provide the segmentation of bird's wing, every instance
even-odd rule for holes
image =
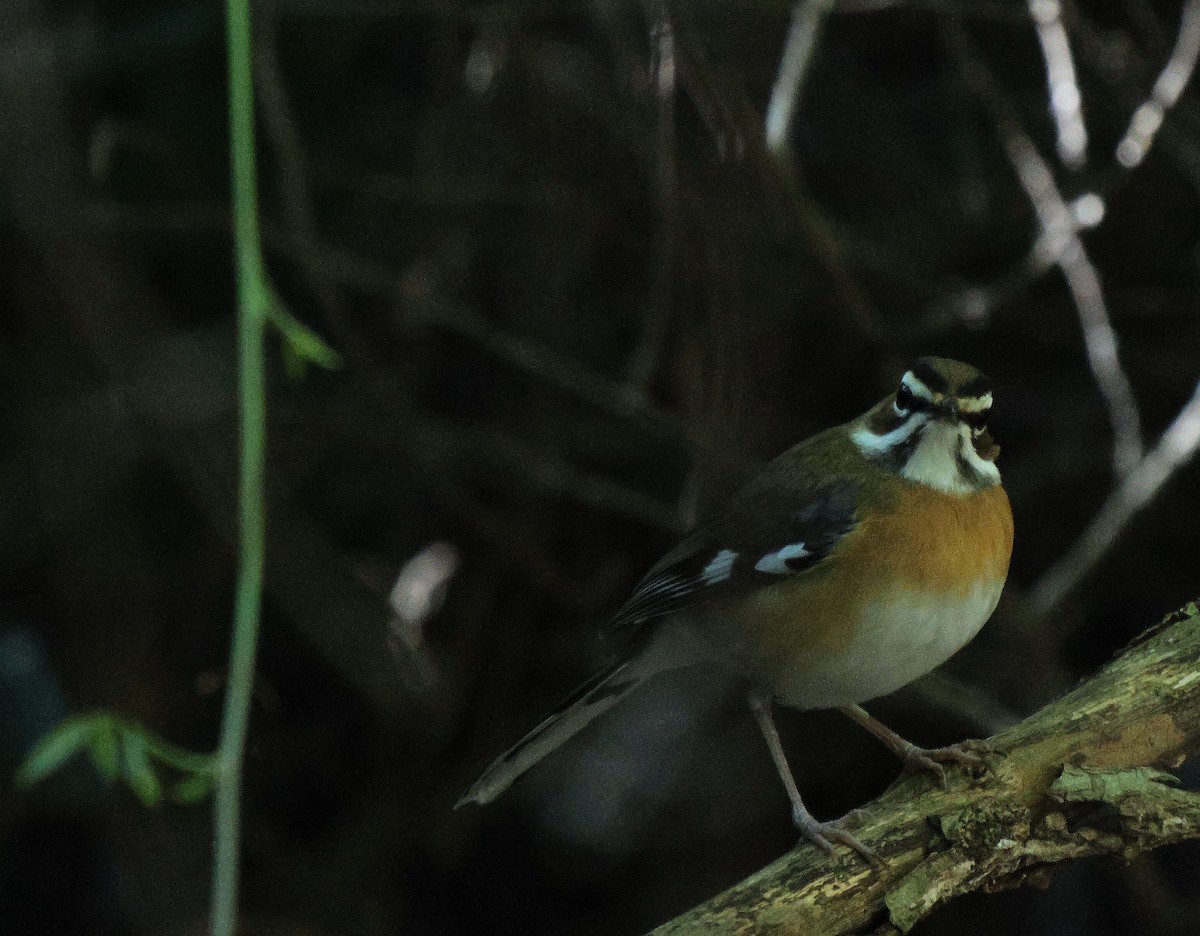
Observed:
[[[654,566],[605,628],[606,637],[629,633],[648,621],[715,600],[727,598],[781,581],[781,577],[803,574],[819,566],[843,536],[855,527],[858,480],[840,480],[817,486],[793,484],[786,495],[764,490],[750,491],[735,500],[729,509],[696,531]]]

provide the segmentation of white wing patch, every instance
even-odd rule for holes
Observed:
[[[806,557],[811,554],[803,542],[788,545],[774,552],[766,554],[758,560],[754,567],[756,571],[772,574],[788,574],[795,571],[786,564],[788,560]]]
[[[714,585],[729,579],[732,573],[733,566],[739,554],[729,549],[721,549],[702,571],[702,578],[706,585]]]

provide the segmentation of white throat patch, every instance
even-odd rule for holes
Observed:
[[[963,496],[1000,483],[1000,474],[995,464],[979,457],[972,442],[970,427],[963,424],[949,424],[934,420],[924,413],[915,413],[887,434],[876,434],[864,425],[851,433],[851,439],[863,455],[874,460],[886,460],[912,444],[911,452],[899,468],[899,474],[908,479],[946,493]],[[914,434],[917,441],[912,445]]]
[[[996,465],[979,457],[972,443],[969,426],[935,421],[926,426],[914,449],[902,468],[902,476],[948,494],[964,495],[1000,483],[1000,476]]]

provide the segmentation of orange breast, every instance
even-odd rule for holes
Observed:
[[[836,653],[854,639],[863,607],[892,593],[963,599],[981,582],[1003,582],[1007,574],[1013,539],[1012,513],[1004,490],[999,485],[965,497],[950,496],[919,484],[904,484],[889,503],[861,510],[858,526],[839,543],[828,559],[812,571],[759,590],[730,612],[732,625],[742,636],[753,667],[768,671],[799,655]]]

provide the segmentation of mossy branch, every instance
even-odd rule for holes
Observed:
[[[1128,858],[1157,847],[1200,836],[1200,793],[1173,788],[1174,777],[1155,768],[1179,766],[1187,756],[1200,752],[1200,613],[1194,603],[1169,617],[1087,681],[1021,723],[989,740],[988,775],[978,780],[956,771],[942,790],[926,775],[906,775],[865,810],[866,817],[853,827],[857,835],[884,858],[887,866],[875,870],[843,848],[831,859],[805,844],[734,887],[655,930],[653,936],[696,934],[796,934],[830,936],[876,927],[875,932],[905,932],[947,899],[975,890],[993,891],[1046,880],[1054,864],[1092,855],[1116,854]]]

